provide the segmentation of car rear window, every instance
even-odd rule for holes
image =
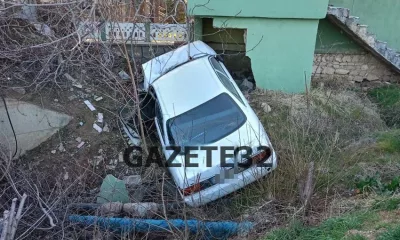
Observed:
[[[168,136],[171,144],[177,146],[195,146],[209,144],[217,141],[227,136],[242,126],[247,120],[245,115],[233,99],[227,93],[222,93],[216,97],[182,114],[168,120],[167,125]]]

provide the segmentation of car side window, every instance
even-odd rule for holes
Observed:
[[[160,130],[162,136],[161,136],[164,140],[165,138],[163,124],[163,116],[161,108],[159,104],[159,102],[154,91],[154,90],[150,89],[152,95],[155,100],[155,117],[157,118],[159,126],[158,124],[158,126]]]
[[[239,94],[231,81],[229,77],[226,73],[224,69],[218,61],[213,57],[211,57],[210,60],[210,62],[214,69],[216,73],[220,80],[227,90],[231,92],[237,99],[245,105]]]

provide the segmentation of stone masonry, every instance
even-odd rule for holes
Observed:
[[[315,54],[314,57],[313,73],[312,77],[314,82],[335,80],[340,81],[344,81],[351,84],[365,82],[377,82],[396,83],[400,83],[400,74],[393,71],[385,64],[377,59],[369,53],[353,54],[331,54]]]

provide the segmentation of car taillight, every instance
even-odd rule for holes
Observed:
[[[268,155],[268,152],[266,150],[262,150],[262,151],[255,155],[256,156],[251,157],[252,163],[255,164],[261,163],[265,161],[269,158],[270,154],[270,150]]]
[[[183,195],[186,196],[187,196],[200,191],[201,189],[201,184],[199,183],[197,183],[187,188],[183,189]]]
[[[264,148],[264,149],[260,151],[256,154],[248,158],[243,162],[238,164],[240,166],[238,167],[247,168],[253,165],[254,164],[260,164],[266,161],[271,155],[271,149],[269,148]]]
[[[214,177],[199,183],[195,183],[195,184],[182,190],[183,195],[186,196],[193,194],[205,189],[214,185],[215,185],[214,178]]]

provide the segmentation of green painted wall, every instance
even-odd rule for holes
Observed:
[[[400,23],[400,0],[330,0],[329,3],[335,6],[340,7],[345,7],[351,9],[351,15],[360,17],[360,22],[363,24],[369,25],[369,31],[374,34],[376,34],[378,39],[384,41],[388,42],[389,46],[400,51],[400,33],[399,29]]]
[[[254,76],[258,87],[273,90],[281,90],[287,92],[304,92],[305,86],[310,84],[316,37],[318,23],[318,19],[279,19],[257,18],[235,18],[215,17],[213,24],[215,28],[232,28],[247,29],[246,54],[251,60],[251,64]]]
[[[188,7],[190,15],[205,16],[225,16],[248,17],[257,17],[280,18],[324,18],[326,14],[328,0],[246,0],[188,0]]]
[[[235,46],[243,46],[241,38],[245,44],[246,55],[251,59],[251,65],[257,86],[266,89],[290,92],[305,92],[306,86],[310,85],[317,30],[319,19],[325,18],[327,12],[328,0],[253,0],[249,1],[241,0],[188,0],[188,10],[189,14],[202,19],[202,26],[203,40],[218,45],[213,47],[227,47],[223,43],[228,43],[233,51]],[[213,28],[227,29],[224,33],[213,31],[207,22],[206,18],[213,18]],[[246,40],[240,36],[246,31]]]
[[[317,53],[350,53],[348,54],[356,53],[360,53],[364,51],[362,47],[361,47],[356,43],[345,33],[339,28],[326,19],[321,19],[319,22],[315,51]]]

